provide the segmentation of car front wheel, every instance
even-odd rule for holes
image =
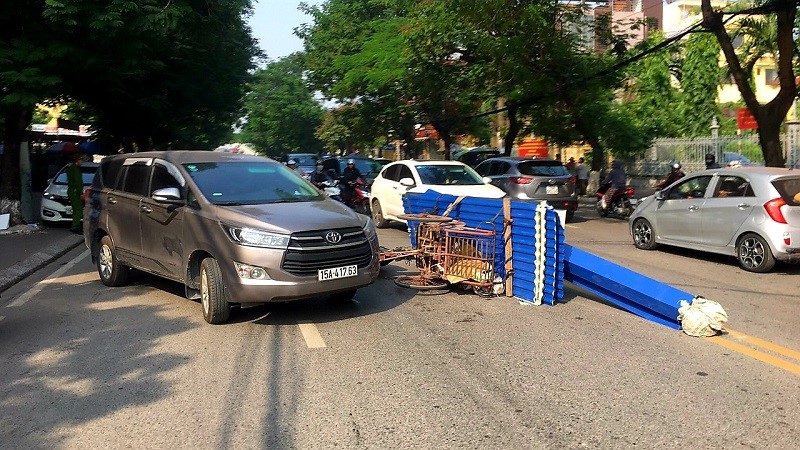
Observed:
[[[212,258],[206,258],[201,262],[200,277],[200,292],[204,318],[208,324],[219,324],[228,320],[230,315],[230,305],[225,296],[225,291],[220,268],[216,260]]]
[[[382,209],[379,200],[375,199],[372,202],[371,214],[373,222],[377,228],[385,228],[388,224],[388,220],[386,220],[382,213]]]
[[[634,244],[637,248],[645,250],[651,250],[657,247],[655,240],[655,234],[652,226],[648,220],[644,219],[637,219],[633,225],[633,236]]]
[[[743,236],[739,241],[737,245],[737,255],[740,267],[747,271],[759,273],[769,272],[775,266],[775,260],[770,248],[766,241],[761,237],[755,234],[750,233]]]
[[[115,287],[123,285],[127,280],[130,272],[130,268],[122,264],[118,261],[113,243],[109,236],[103,236],[100,241],[100,245],[97,260],[97,270],[102,283],[107,286]]]

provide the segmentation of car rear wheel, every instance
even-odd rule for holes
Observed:
[[[375,199],[372,202],[372,214],[371,214],[373,222],[377,228],[385,228],[388,224],[388,220],[386,220],[382,213],[382,208],[381,208],[379,200]]]
[[[97,259],[97,268],[101,281],[104,285],[114,287],[123,285],[127,280],[130,273],[130,268],[122,264],[118,261],[113,243],[109,236],[103,236],[100,241],[100,246]]]
[[[740,267],[747,271],[759,273],[764,273],[769,271],[775,266],[775,260],[773,255],[769,246],[763,238],[755,234],[750,233],[743,236],[739,241],[737,245],[737,255]]]
[[[571,222],[574,216],[575,212],[575,210],[572,210],[570,209],[566,211],[565,222],[566,223],[567,223]]]
[[[657,247],[655,240],[655,234],[652,226],[648,220],[644,219],[637,219],[633,225],[633,234],[634,244],[637,248],[645,250],[651,250]]]
[[[225,292],[220,267],[214,258],[206,258],[201,262],[200,277],[200,292],[204,318],[208,324],[219,324],[228,320],[230,315],[230,305],[225,296]]]

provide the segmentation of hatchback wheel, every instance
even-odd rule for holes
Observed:
[[[220,267],[214,258],[206,258],[201,262],[200,277],[200,293],[204,319],[211,324],[219,324],[227,321],[230,315],[230,305],[225,296],[225,292]]]
[[[375,199],[372,202],[371,214],[373,222],[377,228],[385,228],[388,224],[388,220],[386,220],[382,213],[382,208],[381,208],[379,200]]]
[[[770,248],[764,239],[757,235],[751,233],[743,236],[739,241],[737,245],[737,254],[740,267],[747,271],[759,273],[764,273],[769,271],[775,266],[775,260]]]
[[[122,264],[118,261],[113,243],[109,236],[103,236],[100,241],[100,246],[97,261],[97,269],[101,280],[104,285],[113,287],[123,285],[127,280],[130,272],[130,268]]]
[[[633,234],[634,244],[638,249],[651,250],[657,247],[655,240],[655,234],[652,226],[648,220],[644,219],[637,219],[633,225]]]

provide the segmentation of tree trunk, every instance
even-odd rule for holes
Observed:
[[[778,70],[780,89],[777,95],[764,106],[759,103],[753,90],[749,83],[749,75],[741,65],[725,26],[723,13],[713,9],[709,0],[702,0],[703,27],[713,32],[724,54],[731,73],[746,105],[755,118],[759,128],[759,138],[766,165],[772,167],[785,167],[785,160],[779,137],[781,124],[797,94],[797,90],[792,61],[795,49],[793,33],[798,4],[798,0],[789,0],[781,3],[775,2],[775,7],[781,6],[779,10],[775,10],[777,26]]]
[[[513,107],[509,107],[508,112],[509,128],[504,138],[504,156],[511,156],[513,145],[520,131],[520,127],[517,118],[517,108],[512,106]]]
[[[453,143],[453,139],[450,133],[450,128],[442,122],[438,121],[433,121],[432,124],[438,133],[440,137],[444,142],[444,160],[451,160],[450,149]]]
[[[19,225],[24,223],[20,209],[21,191],[20,164],[20,147],[24,136],[24,132],[32,118],[32,109],[27,110],[20,107],[11,107],[3,117],[4,130],[3,135],[4,151],[2,169],[0,176],[0,213],[10,213],[10,226]]]

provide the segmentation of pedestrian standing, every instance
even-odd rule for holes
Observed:
[[[73,162],[67,167],[67,196],[72,208],[72,218],[71,231],[78,234],[82,234],[81,222],[83,217],[83,201],[82,196],[84,187],[83,183],[81,167],[82,157],[78,151],[72,155]]]
[[[582,157],[580,157],[576,166],[575,167],[576,176],[578,184],[578,195],[582,196],[586,196],[586,190],[588,185],[589,177],[588,169],[585,163],[585,159]]]

